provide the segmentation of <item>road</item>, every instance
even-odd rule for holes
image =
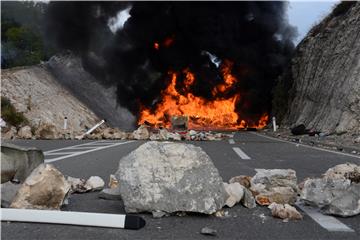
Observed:
[[[193,214],[181,217],[174,216],[157,219],[152,218],[151,214],[139,214],[146,220],[147,224],[143,229],[137,231],[131,230],[44,224],[2,222],[1,239],[206,239],[215,237],[204,236],[199,233],[202,227],[208,226],[217,230],[217,239],[358,239],[360,232],[360,216],[345,218],[328,217],[321,215],[320,221],[313,214],[302,212],[305,218],[301,221],[291,221],[286,223],[272,217],[269,209],[259,206],[253,209],[247,209],[238,205],[232,208],[227,208],[228,216],[223,218]],[[316,149],[309,147],[268,138],[256,133],[244,132],[237,132],[232,140],[205,142],[193,142],[191,143],[202,147],[212,159],[224,181],[228,181],[231,177],[239,175],[247,175],[254,176],[256,168],[290,168],[296,170],[299,182],[306,177],[319,176],[334,165],[349,162],[360,164],[360,156],[353,156]],[[53,164],[66,175],[85,178],[95,175],[99,176],[108,181],[109,175],[117,170],[119,160],[124,156],[141,145],[144,141],[68,141],[56,140],[48,141],[36,140],[22,141],[18,140],[13,143],[25,146],[35,146],[46,152],[46,161]],[[109,213],[124,213],[123,202],[98,199],[97,193],[73,194],[70,199],[70,204],[63,210]],[[342,228],[348,231],[334,231],[338,227]],[[336,221],[335,225],[329,225],[327,221]]]

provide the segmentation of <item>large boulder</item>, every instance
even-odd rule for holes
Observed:
[[[144,144],[120,160],[119,167],[116,176],[120,183],[120,190],[121,196],[124,202],[126,212],[150,212],[161,211],[169,213],[181,211],[211,214],[215,212],[223,207],[228,196],[224,188],[222,179],[219,174],[208,155],[199,147],[189,144],[150,141]]]
[[[311,179],[306,180],[302,189],[300,197],[305,203],[321,208],[324,213],[346,217],[356,215],[360,213],[360,183],[353,182],[349,179],[343,178],[339,178],[340,174],[333,174],[332,170],[337,168],[344,169],[340,166],[336,166],[328,171],[328,175],[325,174],[325,177],[321,178]],[[333,178],[329,177],[332,176]]]
[[[51,209],[58,210],[63,203],[66,196],[71,188],[71,186],[66,180],[62,173],[57,170],[56,168],[49,164],[41,164],[30,174],[21,187],[18,191],[10,207],[15,208],[40,209]]]

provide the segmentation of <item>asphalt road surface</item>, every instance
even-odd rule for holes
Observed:
[[[269,209],[259,206],[253,209],[248,209],[240,205],[231,208],[227,208],[228,216],[223,218],[193,214],[181,217],[173,216],[156,219],[152,218],[151,214],[138,214],[146,220],[146,226],[140,230],[131,230],[63,225],[7,222],[1,222],[1,239],[175,239],[301,239],[359,239],[360,231],[360,216],[345,218],[328,217],[321,214],[300,211],[304,216],[304,220],[286,222],[272,217]],[[211,158],[218,169],[224,181],[228,181],[231,177],[239,175],[248,175],[253,176],[256,168],[290,168],[296,170],[299,182],[306,177],[319,176],[329,168],[337,164],[348,162],[360,164],[360,156],[352,156],[281,141],[248,132],[237,132],[232,140],[192,143],[202,147]],[[94,175],[100,176],[107,182],[110,174],[116,171],[120,158],[138,147],[144,141],[73,141],[53,140],[49,141],[35,140],[12,142],[24,146],[35,146],[43,150],[46,154],[46,161],[55,165],[63,174],[75,177],[87,178]],[[99,199],[96,193],[73,194],[70,198],[70,204],[63,210],[123,214],[124,210],[122,202]],[[200,235],[200,229],[206,226],[217,230],[217,237]]]

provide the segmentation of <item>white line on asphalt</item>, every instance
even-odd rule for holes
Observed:
[[[70,149],[74,147],[85,146],[89,145],[89,144],[93,142],[89,142],[87,143],[76,145],[70,146],[62,148],[50,150],[43,153],[46,155],[48,153],[49,153],[65,149]],[[95,142],[99,142],[101,141],[97,141]]]
[[[88,150],[79,152],[72,154],[56,158],[48,159],[46,160],[45,158],[45,162],[48,163],[64,159],[69,158],[80,155],[85,154],[87,153],[96,151],[106,149],[108,148],[117,146],[122,145],[128,143],[135,142],[133,141],[128,141],[124,142],[116,143],[115,144],[104,146]],[[56,151],[55,149],[54,151]]]
[[[255,135],[270,139],[275,140],[286,143],[294,144],[295,145],[299,145],[305,147],[314,149],[327,152],[333,153],[337,154],[351,157],[355,158],[359,158],[360,160],[360,156],[358,156],[351,154],[339,152],[331,150],[321,148],[313,146],[310,146],[305,144],[292,142],[276,138],[252,132],[252,134],[256,134]]]
[[[248,160],[251,159],[248,155],[247,155],[238,147],[233,147],[233,150],[238,154],[240,158]]]
[[[235,141],[233,139],[229,139],[229,144],[235,144]]]
[[[67,155],[81,152],[79,151],[76,152],[54,152],[45,154],[45,156],[62,155]]]
[[[321,226],[327,230],[333,232],[354,232],[354,230],[350,228],[346,225],[344,224],[334,217],[325,215],[317,211],[319,210],[310,206],[304,206],[303,204],[297,203],[296,204],[296,205],[316,222]]]

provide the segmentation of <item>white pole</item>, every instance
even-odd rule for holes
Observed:
[[[66,130],[67,128],[67,120],[68,122],[67,117],[64,117],[64,124],[63,129]]]
[[[276,132],[277,130],[276,122],[276,118],[274,116],[272,119],[273,127],[273,131]]]
[[[90,134],[92,132],[106,121],[104,120],[101,121],[94,126],[85,133],[84,135]]]
[[[98,213],[78,212],[65,211],[47,210],[19,209],[5,208],[1,208],[1,221],[29,222],[48,223],[62,224],[73,225],[92,226],[105,227],[118,228],[135,229],[139,229],[145,226],[145,220],[138,216],[132,216],[121,214],[110,214]]]

